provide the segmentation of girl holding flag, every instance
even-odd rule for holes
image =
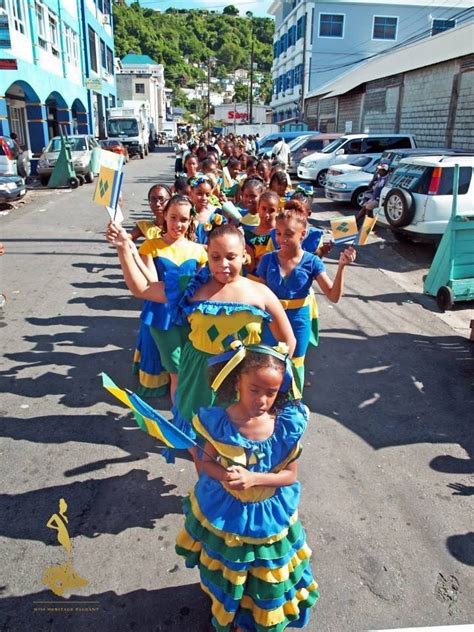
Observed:
[[[215,395],[207,384],[207,363],[210,358],[223,352],[235,337],[247,344],[260,343],[263,324],[269,321],[269,328],[275,338],[287,343],[292,354],[296,342],[287,317],[277,297],[266,287],[241,275],[246,253],[243,233],[230,222],[213,226],[208,235],[207,252],[210,266],[202,269],[188,285],[183,295],[178,286],[159,282],[150,282],[141,270],[139,260],[130,245],[130,240],[123,238],[123,228],[110,224],[107,239],[116,245],[126,284],[132,293],[137,297],[164,303],[169,301],[169,310],[175,309],[178,302],[183,321],[189,324],[189,336],[181,354],[179,370],[175,412],[175,422],[179,428],[193,435],[191,423],[194,413],[202,406],[211,406]]]
[[[356,259],[356,250],[352,247],[346,248],[340,255],[337,272],[333,282],[327,275],[324,264],[318,256],[303,250],[302,244],[305,238],[307,229],[307,215],[300,203],[293,201],[286,204],[285,209],[276,216],[276,239],[279,249],[263,256],[257,269],[257,275],[278,297],[290,321],[297,342],[293,359],[296,370],[298,387],[302,393],[304,382],[304,360],[309,342],[318,345],[318,318],[314,311],[314,301],[311,288],[314,279],[317,282],[321,290],[331,302],[337,303],[342,296],[344,284],[345,267]],[[265,344],[275,344],[275,337],[266,327],[263,338]]]
[[[202,590],[211,598],[212,626],[219,632],[256,632],[282,632],[289,626],[301,628],[309,621],[309,610],[320,596],[310,568],[311,551],[306,543],[305,533],[298,516],[300,485],[297,481],[297,460],[301,453],[300,439],[307,425],[307,410],[298,399],[289,400],[289,391],[292,385],[292,365],[285,344],[272,348],[261,345],[245,345],[235,340],[230,351],[211,359],[212,387],[223,402],[236,402],[225,408],[217,407],[200,408],[193,421],[194,427],[204,446],[199,480],[184,503],[185,525],[177,537],[176,552],[185,558],[187,568],[198,566]]]

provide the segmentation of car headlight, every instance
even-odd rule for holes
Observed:
[[[89,164],[89,158],[85,157],[84,157],[74,161],[74,163],[76,166],[85,167]]]
[[[44,167],[48,166],[48,161],[44,158],[40,158],[40,160],[38,162],[38,166],[40,167]]]
[[[347,185],[345,183],[339,182],[334,182],[336,183],[332,183],[332,185],[334,188],[345,189],[347,188]]]
[[[316,167],[317,165],[317,163],[313,162],[310,162],[306,163],[300,163],[303,167],[311,169]]]

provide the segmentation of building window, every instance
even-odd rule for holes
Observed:
[[[275,59],[277,59],[279,55],[279,51],[278,42],[275,42],[273,45],[273,54]]]
[[[56,57],[59,57],[59,44],[58,27],[58,23],[57,19],[53,14],[49,13],[48,17],[50,37],[51,51]]]
[[[107,47],[106,51],[107,57],[107,69],[110,75],[114,75],[114,65],[113,54],[111,49]]]
[[[373,29],[373,33],[372,38],[375,40],[396,40],[397,33],[398,19],[397,17],[374,16]]]
[[[107,69],[107,62],[106,47],[105,43],[101,40],[100,41],[100,42],[101,64],[102,68]]]
[[[45,14],[43,6],[39,3],[35,3],[35,7],[37,27],[38,42],[39,46],[46,50],[47,48],[46,30],[45,19]]]
[[[11,13],[13,16],[13,22],[15,30],[23,34],[25,33],[25,11],[24,4],[23,0],[11,0]]]
[[[296,35],[297,39],[298,40],[303,37],[304,37],[305,28],[306,24],[306,14],[305,14],[299,18],[297,22],[297,31]]]
[[[111,13],[111,11],[110,0],[104,0],[103,9],[104,15],[110,15]]]
[[[344,15],[340,14],[320,14],[319,29],[319,37],[323,37],[342,38],[344,35]]]
[[[71,64],[75,66],[79,66],[79,53],[78,36],[71,27],[65,25],[64,30],[65,36],[65,40],[66,58],[67,63]]]
[[[95,32],[89,25],[88,29],[89,51],[91,69],[96,72],[98,71],[96,44]]]
[[[136,83],[135,86],[135,93],[138,94],[145,94],[145,84],[143,83]]]
[[[432,27],[431,34],[433,36],[439,33],[443,32],[447,30],[455,27],[457,21],[453,20],[433,19],[432,23]]]

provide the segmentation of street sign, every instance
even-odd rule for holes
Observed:
[[[102,90],[102,80],[99,78],[89,78],[85,80],[85,87],[90,90],[92,90],[98,92]]]

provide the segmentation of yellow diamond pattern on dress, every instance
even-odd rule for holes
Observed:
[[[247,344],[259,343],[261,339],[260,334],[261,330],[262,316],[254,315],[246,311],[237,311],[231,314],[222,313],[217,315],[203,314],[197,310],[188,317],[191,329],[188,337],[195,349],[212,354],[222,353],[228,348],[230,336],[233,340],[237,337]]]
[[[244,341],[247,337],[249,332],[248,331],[247,326],[245,326],[238,330],[237,335],[240,340]]]

